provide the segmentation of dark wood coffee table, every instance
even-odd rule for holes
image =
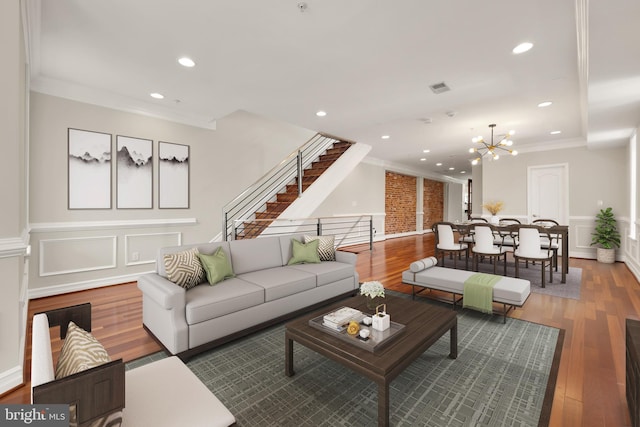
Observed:
[[[457,355],[457,320],[455,311],[445,308],[414,301],[395,296],[387,295],[385,302],[392,321],[405,325],[405,331],[376,354],[344,341],[333,335],[309,326],[309,320],[343,306],[356,308],[367,313],[365,297],[358,296],[333,304],[313,313],[301,317],[285,325],[285,375],[290,376],[295,374],[293,367],[293,340],[298,343],[374,381],[378,386],[378,426],[389,426],[389,384],[411,363],[448,331],[450,331],[450,358],[455,359]]]

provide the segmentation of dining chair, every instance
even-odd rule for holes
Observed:
[[[496,268],[498,260],[503,256],[504,262],[504,270],[503,275],[506,276],[507,272],[507,254],[508,248],[503,247],[501,243],[498,245],[494,244],[496,238],[501,239],[501,235],[492,224],[478,224],[474,226],[474,244],[471,250],[473,254],[473,263],[474,271],[478,271],[478,258],[483,257],[489,257],[493,265],[493,274],[496,274]]]
[[[509,230],[505,231],[501,231],[499,236],[494,239],[494,245],[500,245],[504,246],[513,247],[514,243]],[[499,224],[502,227],[513,225],[517,225],[521,224],[521,220],[514,218],[501,218]]]
[[[547,238],[552,243],[552,238],[551,234],[543,228],[535,225],[520,225],[513,228],[518,231],[512,234],[515,244],[513,255],[514,257],[516,270],[516,278],[519,278],[519,266],[520,260],[529,261],[541,261],[541,272],[542,288],[545,288],[545,269],[548,261],[549,269],[549,282],[553,284],[553,252],[550,244],[546,249],[541,247],[541,242],[543,238]]]
[[[469,245],[465,243],[459,243],[455,241],[454,234],[455,224],[448,222],[438,222],[431,227],[435,234],[435,255],[437,259],[440,254],[442,254],[442,264],[444,265],[445,254],[449,254],[453,255],[455,269],[457,266],[457,259],[463,252],[465,255],[465,268],[468,269]]]
[[[541,247],[544,249],[550,247],[553,252],[554,258],[553,260],[555,271],[558,271],[558,261],[559,239],[559,234],[551,233],[553,240],[549,241],[543,235],[541,238]],[[544,227],[550,227],[557,226],[560,224],[558,222],[552,219],[537,219],[533,221],[532,220],[532,224]]]
[[[486,218],[478,217],[471,217],[470,220],[471,223],[488,223],[488,221]]]
[[[521,222],[519,219],[513,218],[501,218],[500,221],[500,225],[504,225],[521,224]]]

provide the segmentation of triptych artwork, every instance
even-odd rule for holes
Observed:
[[[68,128],[68,209],[112,209],[112,134]],[[121,209],[152,209],[154,205],[153,195],[154,167],[153,140],[118,135],[115,142],[116,148],[115,168],[116,172],[116,208]],[[189,208],[189,162],[190,146],[165,142],[158,142],[158,208],[183,209]]]

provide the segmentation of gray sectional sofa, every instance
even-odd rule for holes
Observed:
[[[359,286],[359,278],[355,268],[357,255],[335,250],[335,261],[287,265],[292,256],[292,238],[304,242],[304,235],[293,235],[265,237],[254,239],[159,248],[156,265],[157,272],[139,276],[138,285],[143,294],[143,324],[164,346],[171,354],[175,354],[185,360],[197,353],[322,305],[356,293]],[[163,256],[195,248],[202,254],[212,254],[220,246],[228,256],[235,276],[214,285],[204,282],[188,290],[168,280]]]

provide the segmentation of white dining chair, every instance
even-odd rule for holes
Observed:
[[[541,247],[542,238],[545,238],[552,242],[552,237],[549,232],[540,227],[533,225],[521,225],[517,227],[517,234],[512,235],[516,245],[513,254],[515,260],[516,274],[516,278],[519,278],[519,264],[520,260],[531,261],[541,261],[541,286],[545,288],[545,269],[548,261],[549,269],[549,282],[553,283],[553,252],[550,245],[546,248]]]
[[[442,257],[442,265],[444,265],[445,254],[452,254],[454,261],[454,268],[457,268],[457,260],[463,252],[465,255],[465,268],[468,269],[469,245],[465,243],[459,243],[455,241],[454,232],[454,224],[447,222],[439,222],[433,225],[432,230],[434,231],[436,239],[435,252],[436,259],[441,253]]]
[[[541,236],[541,248],[545,249],[550,248],[553,252],[553,260],[555,271],[558,271],[558,261],[559,239],[560,236],[557,234],[551,233],[552,240],[548,240],[543,236]],[[552,219],[537,219],[531,222],[534,225],[545,227],[549,227],[558,226],[559,224],[558,222]]]
[[[474,244],[471,249],[473,256],[473,261],[474,271],[478,271],[478,262],[480,257],[487,257],[492,261],[493,267],[493,274],[496,274],[496,268],[498,260],[502,257],[504,264],[504,270],[503,275],[506,276],[507,270],[507,257],[508,247],[503,247],[500,242],[497,246],[495,243],[495,239],[500,239],[502,238],[499,232],[490,224],[476,224],[474,227]]]

